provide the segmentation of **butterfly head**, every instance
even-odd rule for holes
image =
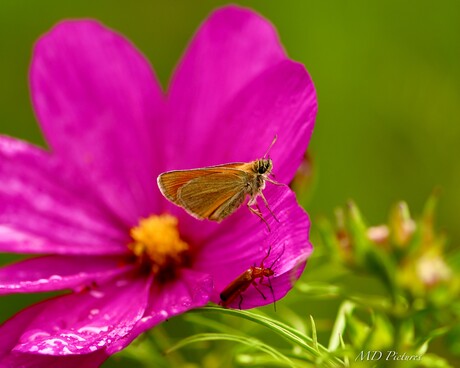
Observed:
[[[254,172],[261,175],[270,173],[273,167],[273,163],[271,159],[259,159],[254,162]]]

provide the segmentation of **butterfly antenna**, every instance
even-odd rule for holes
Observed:
[[[270,145],[264,155],[263,158],[266,158],[269,152],[275,143],[277,139],[277,135],[276,133]]]

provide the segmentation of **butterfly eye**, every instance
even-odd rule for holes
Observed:
[[[267,172],[270,168],[270,161],[268,160],[262,160],[258,162],[257,172],[260,174],[263,174]]]

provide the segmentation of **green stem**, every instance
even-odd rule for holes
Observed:
[[[301,333],[295,329],[282,323],[259,314],[243,310],[235,310],[222,308],[220,307],[207,306],[205,307],[196,309],[189,311],[189,313],[212,312],[218,312],[224,314],[231,315],[249,320],[269,328],[287,340],[302,348],[311,356],[313,361],[322,361],[332,367],[343,366],[344,362],[330,353],[327,348],[319,344],[315,347],[313,339]]]

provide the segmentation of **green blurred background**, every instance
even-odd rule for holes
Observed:
[[[402,1],[390,0],[375,2],[365,0],[345,1],[299,1],[238,1],[234,2],[255,9],[274,24],[290,57],[305,64],[315,83],[318,95],[319,111],[309,151],[313,159],[315,172],[314,187],[299,196],[313,219],[320,214],[331,215],[334,208],[353,197],[371,225],[385,222],[391,204],[400,199],[406,199],[414,213],[418,213],[434,187],[439,187],[441,191],[438,223],[447,232],[452,245],[459,245],[460,235],[457,212],[460,208],[460,1]],[[172,71],[188,42],[199,25],[213,9],[226,4],[222,1],[146,1],[126,2],[109,0],[89,1],[15,1],[1,0],[0,5],[0,133],[44,144],[30,105],[27,76],[32,46],[36,39],[58,21],[67,18],[93,17],[128,37],[150,60],[162,84],[166,87]],[[0,321],[21,307],[41,297],[20,296],[1,298]],[[313,303],[311,307],[301,306],[306,313],[314,315],[324,307]],[[313,271],[307,266],[306,277]]]

